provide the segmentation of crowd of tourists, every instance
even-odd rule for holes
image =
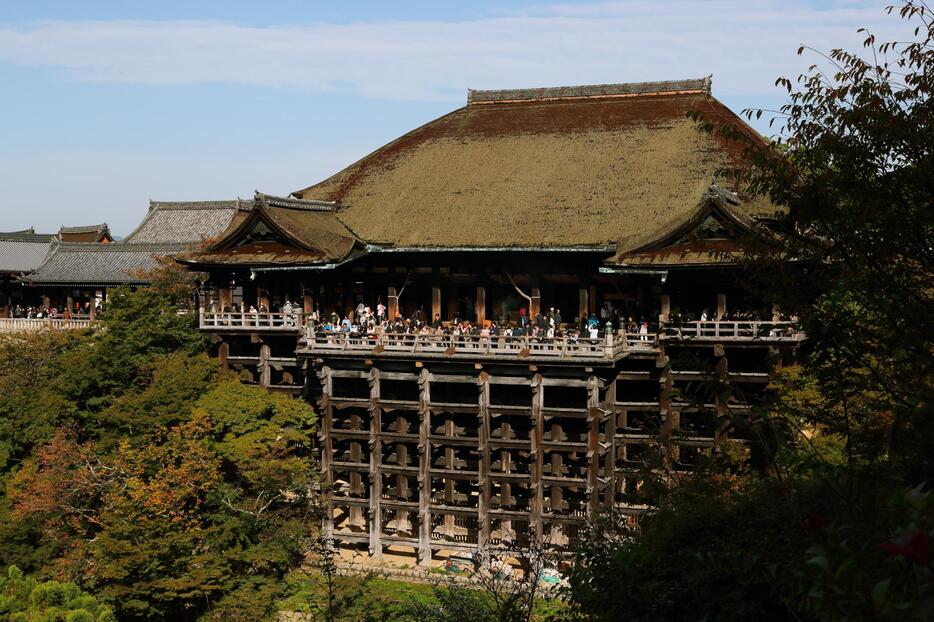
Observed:
[[[91,309],[89,303],[85,303],[84,307],[76,307],[73,311],[65,307],[52,305],[48,306],[37,305],[35,306],[28,306],[16,305],[11,310],[11,317],[19,319],[69,319],[81,317],[89,317]],[[100,312],[100,306],[96,306],[96,311]]]
[[[583,319],[577,318],[571,323],[565,322],[560,309],[552,307],[530,314],[527,306],[520,307],[517,319],[509,319],[476,321],[457,315],[445,322],[438,313],[432,318],[428,316],[424,307],[419,307],[408,317],[397,315],[390,319],[386,305],[380,300],[374,308],[360,302],[352,312],[342,316],[334,311],[322,318],[314,314],[307,320],[313,324],[313,331],[321,333],[342,333],[355,335],[412,334],[471,335],[481,337],[530,337],[534,339],[568,338],[572,342],[582,339],[600,339],[608,332],[613,333],[622,331],[641,336],[648,341],[649,323],[645,318],[626,317],[607,305],[598,313],[593,313]]]
[[[606,301],[599,310],[584,317],[574,317],[572,322],[566,322],[559,308],[551,307],[530,314],[528,306],[521,306],[511,319],[475,321],[457,313],[449,320],[443,320],[439,313],[430,318],[424,306],[417,307],[409,314],[390,317],[387,305],[380,299],[375,306],[370,306],[361,301],[346,314],[341,314],[334,308],[329,312],[314,311],[305,315],[301,306],[286,299],[282,304],[273,303],[268,307],[263,302],[258,305],[235,302],[222,305],[212,301],[205,310],[210,313],[238,314],[241,322],[266,325],[270,321],[293,326],[306,326],[315,333],[327,334],[374,335],[388,334],[407,335],[439,334],[452,336],[469,335],[481,337],[530,337],[536,339],[567,338],[572,341],[583,339],[597,340],[608,334],[624,333],[632,340],[649,341],[649,336],[665,329],[674,329],[688,322],[736,321],[741,322],[763,321],[761,312],[742,310],[732,310],[719,317],[706,308],[699,313],[683,312],[675,306],[667,322],[650,321],[643,315],[628,314]],[[275,314],[273,320],[268,319],[270,314]]]

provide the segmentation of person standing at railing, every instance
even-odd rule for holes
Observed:
[[[649,328],[647,320],[644,317],[640,319],[639,330],[639,335],[640,341],[644,342],[648,342],[648,328]]]

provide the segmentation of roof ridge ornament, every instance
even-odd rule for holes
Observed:
[[[712,74],[703,78],[680,80],[586,85],[520,89],[486,90],[468,89],[467,105],[585,99],[651,96],[683,94],[696,94],[711,95]]]
[[[338,206],[336,202],[313,199],[303,199],[295,197],[283,197],[266,194],[256,190],[254,200],[265,207],[272,207],[310,211],[332,212],[337,210]]]

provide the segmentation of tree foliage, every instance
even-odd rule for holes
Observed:
[[[9,622],[115,622],[116,618],[110,608],[102,604],[93,596],[83,591],[75,583],[62,583],[55,581],[40,582],[33,578],[26,577],[19,568],[10,565],[4,576],[0,576],[0,619]]]
[[[782,77],[776,83],[787,91],[788,103],[775,112],[779,132],[770,143],[750,137],[746,129],[703,122],[703,129],[743,142],[742,166],[728,171],[751,196],[766,196],[780,211],[753,249],[747,272],[765,292],[801,318],[809,338],[799,364],[782,370],[771,382],[768,402],[748,419],[749,469],[715,459],[703,462],[693,478],[653,499],[658,509],[634,522],[607,519],[595,526],[572,571],[570,595],[580,616],[588,620],[667,619],[883,620],[928,619],[932,614],[932,560],[927,549],[934,530],[930,483],[934,470],[932,393],[934,269],[934,15],[924,2],[909,0],[889,9],[913,28],[913,39],[881,44],[867,31],[863,51],[800,49],[819,58],[796,82]]]

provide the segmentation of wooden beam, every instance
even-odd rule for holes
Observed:
[[[726,295],[722,293],[717,293],[717,312],[716,317],[717,321],[721,321],[726,314],[727,308]]]

